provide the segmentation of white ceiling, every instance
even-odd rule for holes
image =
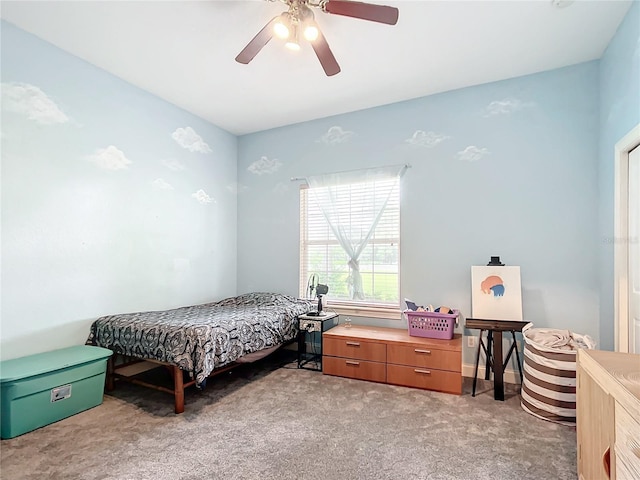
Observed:
[[[400,10],[398,25],[392,26],[316,12],[317,21],[343,70],[336,76],[326,77],[311,47],[305,44],[299,53],[290,52],[275,38],[246,66],[233,61],[236,55],[272,17],[286,10],[285,3],[261,0],[135,1],[1,1],[0,17],[119,77],[233,133],[239,135],[493,81],[524,75],[600,58],[632,2],[579,0],[572,3],[558,0],[484,1],[394,1],[376,0],[371,2],[395,6]],[[571,3],[559,9],[555,3]]]

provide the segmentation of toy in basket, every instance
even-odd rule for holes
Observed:
[[[443,339],[452,339],[454,334],[454,330],[459,314],[459,310],[452,310],[446,307],[441,307],[433,311],[421,311],[405,310],[404,313],[407,318],[409,336]]]

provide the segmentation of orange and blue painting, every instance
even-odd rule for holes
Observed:
[[[484,279],[481,283],[481,287],[482,291],[486,294],[492,294],[496,297],[500,297],[504,295],[505,291],[504,283],[501,277],[496,275],[490,275]]]
[[[522,298],[520,272],[520,266],[472,266],[472,317],[477,318],[503,320],[522,320]]]

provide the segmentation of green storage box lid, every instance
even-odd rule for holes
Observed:
[[[97,361],[105,359],[112,355],[112,350],[99,347],[84,345],[80,345],[8,360],[0,362],[0,384],[23,379],[83,364]]]

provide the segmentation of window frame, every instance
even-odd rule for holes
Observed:
[[[402,318],[401,303],[401,220],[400,197],[400,185],[398,181],[398,233],[397,240],[398,258],[397,279],[398,299],[397,303],[386,303],[372,304],[365,301],[338,299],[331,298],[327,309],[334,311],[340,315],[389,319],[398,320]],[[307,225],[307,212],[309,199],[309,184],[301,184],[299,192],[299,215],[300,235],[299,258],[299,293],[301,298],[307,298],[307,286],[308,278],[311,273],[306,271],[306,256],[305,247],[311,243],[306,241]],[[340,245],[336,239],[336,245]]]

